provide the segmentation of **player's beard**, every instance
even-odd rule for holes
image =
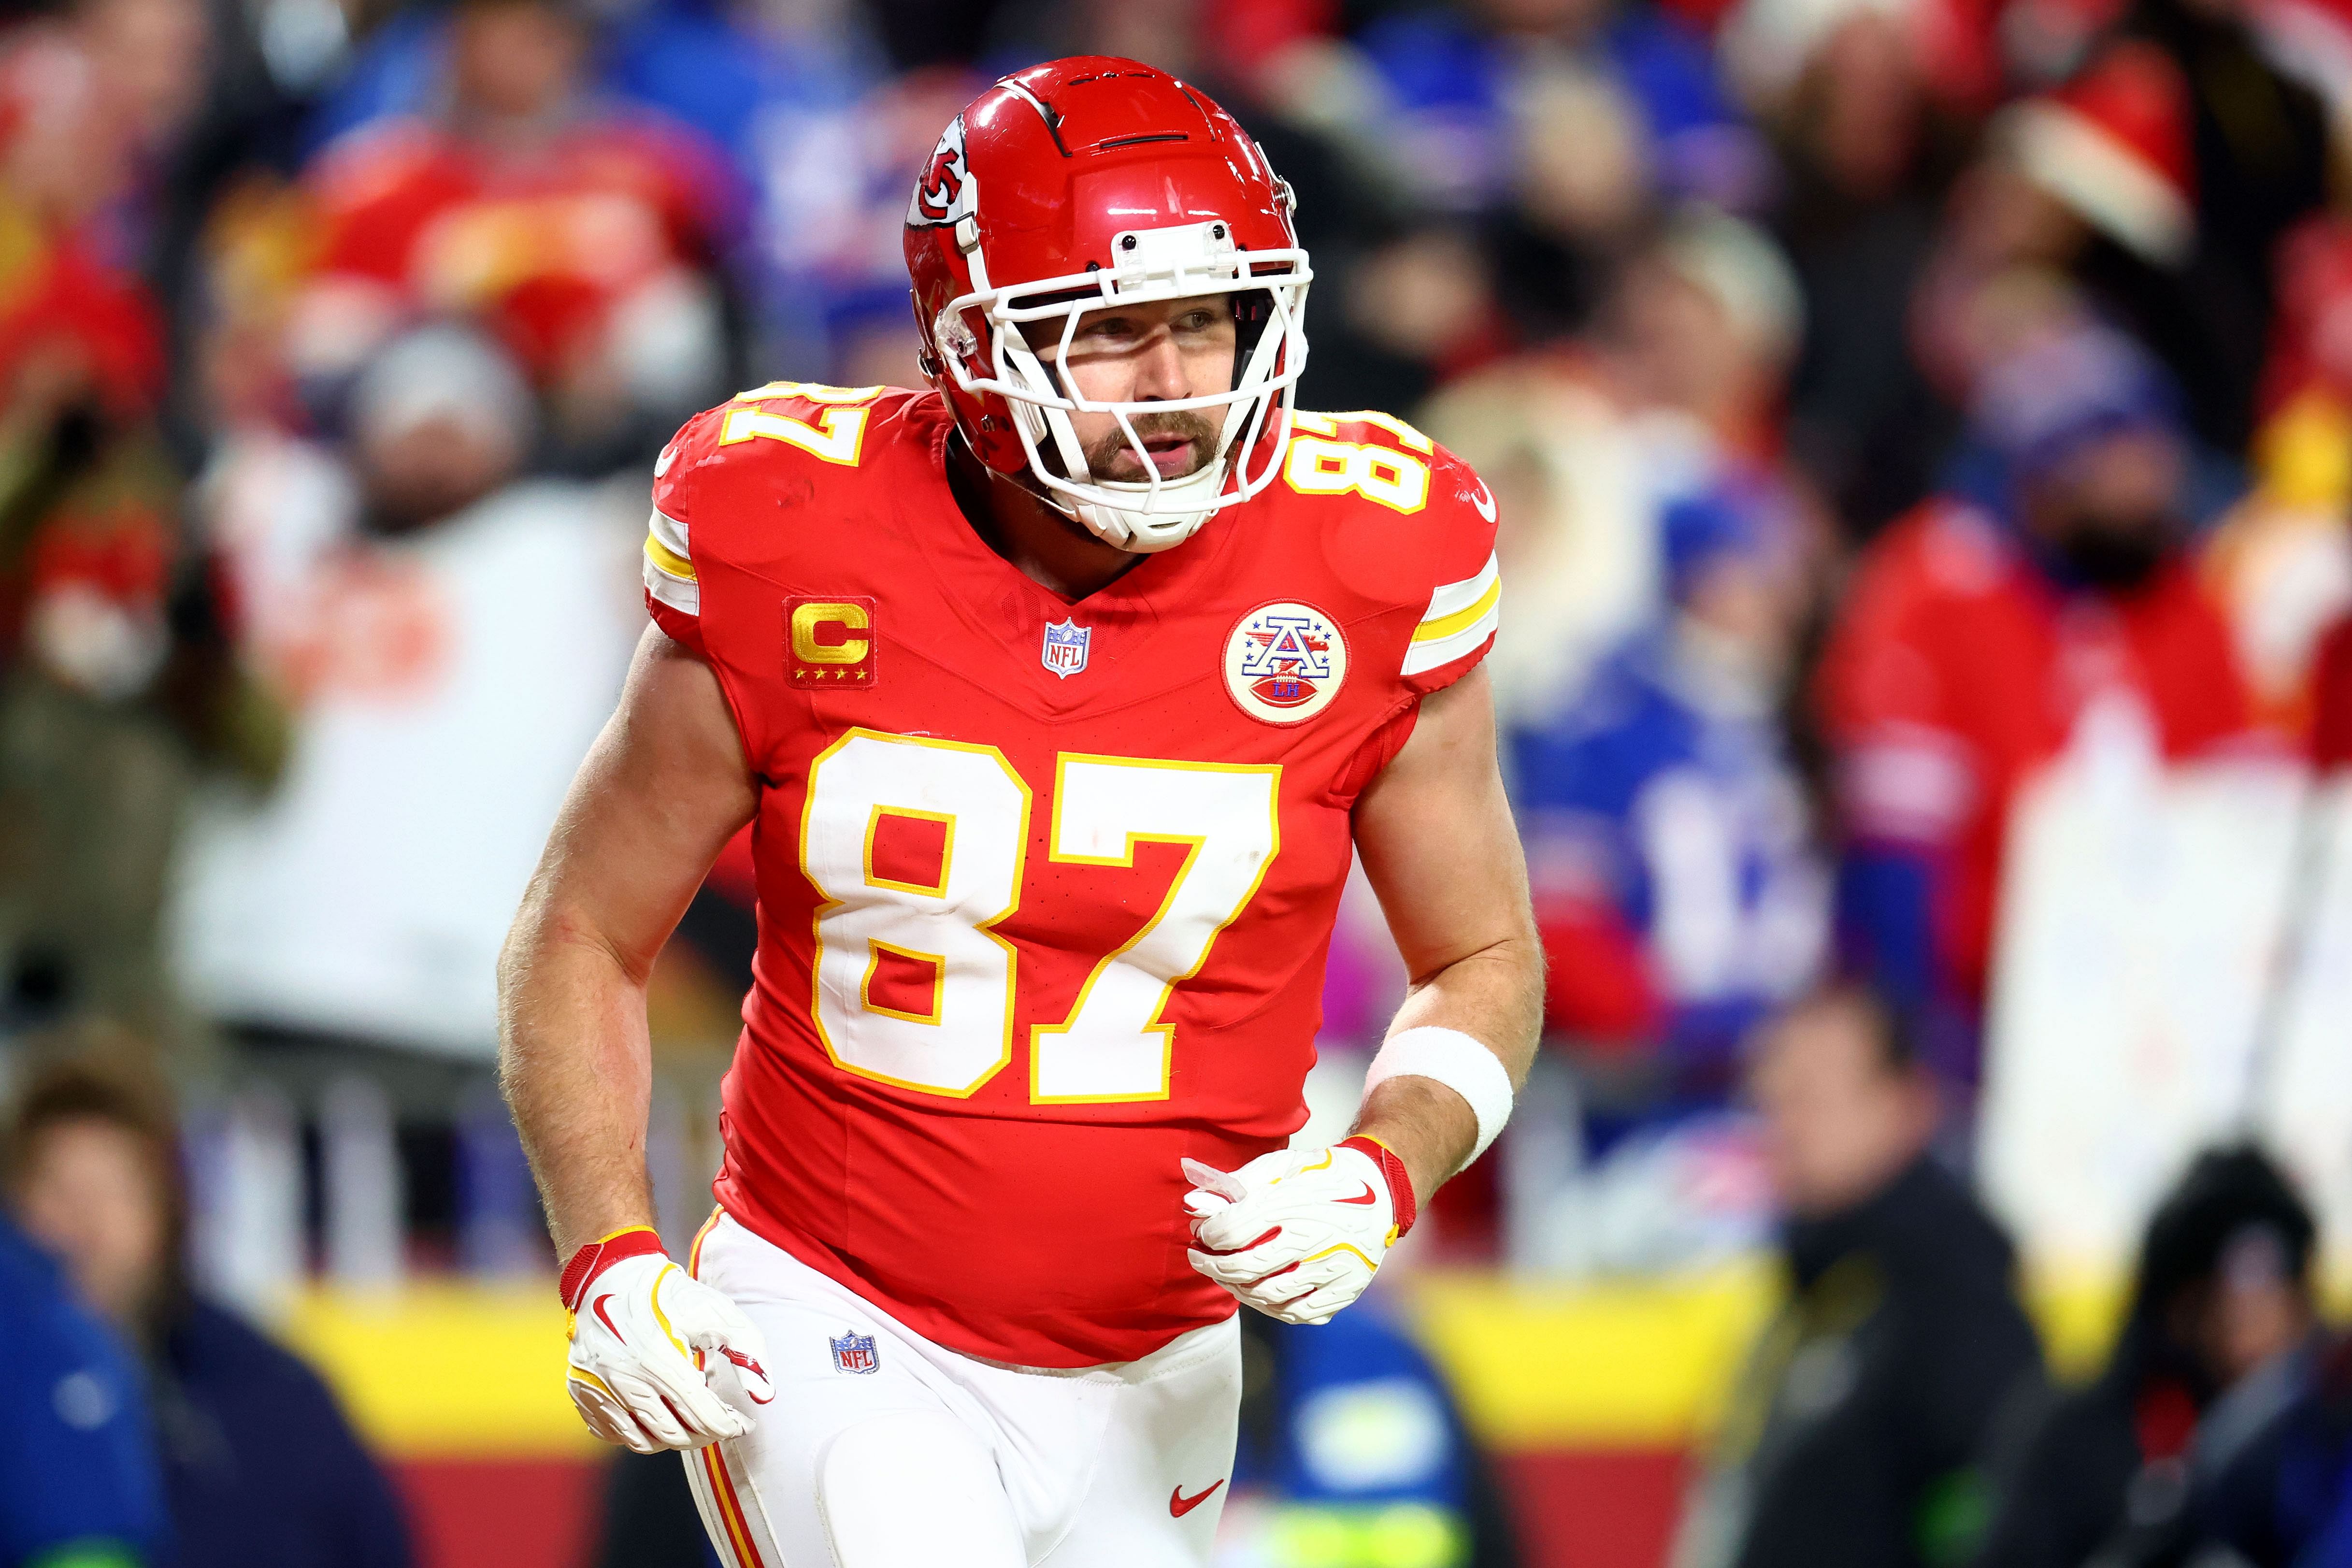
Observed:
[[[1154,437],[1187,437],[1192,443],[1185,466],[1178,472],[1160,476],[1163,483],[1195,474],[1216,458],[1219,426],[1198,410],[1181,410],[1133,416],[1129,420],[1138,441],[1149,442]],[[1153,469],[1141,462],[1126,432],[1115,426],[1083,449],[1089,471],[1097,482],[1144,483]]]

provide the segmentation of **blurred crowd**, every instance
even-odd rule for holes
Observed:
[[[1869,1319],[1838,1258],[1882,1236],[1952,1235],[1950,1257],[1880,1256],[1866,1290],[1988,1305],[1944,1447],[1903,1472],[1907,1500],[1977,1444],[2032,1348],[2006,1286],[2007,1244],[1950,1178],[1978,1091],[2007,834],[2021,791],[2055,759],[2352,758],[2352,12],[2339,0],[8,0],[0,8],[0,1030],[27,1061],[68,1046],[192,1099],[200,1281],[249,1303],[303,1264],[306,1169],[325,1187],[330,1261],[348,1279],[396,1277],[420,1231],[476,1268],[541,1266],[528,1183],[490,1089],[493,956],[562,788],[615,693],[639,620],[634,563],[651,458],[683,416],[759,381],[919,384],[899,244],[908,183],[945,121],[992,76],[1059,53],[1127,54],[1179,72],[1235,110],[1293,185],[1318,276],[1301,405],[1409,416],[1475,465],[1499,500],[1508,609],[1490,663],[1550,969],[1547,1053],[1492,1192],[1448,1193],[1437,1233],[1496,1238],[1516,1263],[1571,1272],[1676,1266],[1781,1237],[1814,1312],[1760,1369],[1751,1438],[1770,1459],[1810,1340]],[[748,858],[738,846],[687,917],[655,1034],[724,1049],[751,950]],[[2253,1204],[2273,1251],[2253,1259],[2221,1223],[2181,1278],[2305,1279],[2311,1229]],[[1327,1008],[1334,1045],[1376,1032],[1392,975],[1343,931]],[[672,1092],[654,1142],[667,1223],[692,1223],[698,1085]],[[1753,1454],[1712,1480],[1685,1546],[1717,1562],[1759,1505]],[[163,1284],[110,1310],[153,1349],[226,1331]],[[2185,1372],[2159,1301],[2125,1346],[2194,1394],[2189,1424],[2231,1379]],[[152,1141],[134,1102],[83,1115]],[[1852,1062],[1794,1037],[1876,1041]]]

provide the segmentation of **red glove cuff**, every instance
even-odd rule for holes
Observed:
[[[603,1271],[625,1258],[665,1251],[659,1237],[650,1226],[626,1227],[580,1247],[564,1266],[558,1287],[566,1310],[575,1311],[586,1288]]]
[[[1381,1170],[1390,1191],[1396,1236],[1401,1237],[1411,1229],[1417,1217],[1417,1204],[1410,1178],[1402,1161],[1388,1146],[1375,1139],[1360,1134],[1346,1139],[1338,1146],[1354,1149],[1371,1158]]]

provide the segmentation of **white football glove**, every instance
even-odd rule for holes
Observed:
[[[1257,1310],[1292,1323],[1321,1323],[1355,1300],[1368,1286],[1387,1250],[1414,1222],[1416,1203],[1402,1162],[1384,1145],[1359,1135],[1325,1150],[1277,1150],[1227,1173],[1186,1158],[1181,1163],[1196,1188],[1185,1198],[1197,1246],[1187,1254],[1193,1268]]]
[[[751,1414],[730,1404],[716,1390],[728,1385],[751,1405],[765,1405],[774,1395],[762,1366],[766,1352],[761,1332],[726,1295],[693,1279],[665,1254],[651,1230],[632,1228],[581,1248],[563,1272],[562,1293],[569,1312],[569,1394],[586,1424],[599,1437],[640,1453],[696,1447],[751,1432]],[[706,1375],[706,1352],[722,1361]]]

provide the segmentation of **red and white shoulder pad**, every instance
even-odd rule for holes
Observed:
[[[749,391],[691,418],[667,445],[655,464],[652,510],[644,553],[643,575],[648,611],[667,635],[699,648],[702,598],[699,562],[715,555],[718,543],[698,530],[697,517],[707,507],[713,521],[741,510],[719,498],[706,501],[708,492],[729,482],[729,470],[746,460],[784,450],[842,466],[856,465],[874,402],[888,389],[881,387],[842,388],[805,383],[774,382]]]
[[[1297,412],[1284,476],[1290,488],[1305,494],[1351,494],[1412,521],[1410,533],[1397,536],[1398,565],[1407,573],[1421,613],[1399,671],[1408,689],[1423,696],[1450,684],[1474,667],[1488,649],[1499,626],[1500,584],[1495,552],[1496,509],[1493,494],[1469,466],[1408,423],[1375,409],[1344,413]]]
[[[1401,671],[1409,685],[1424,693],[1442,688],[1466,672],[1487,651],[1499,628],[1501,588],[1497,561],[1490,542],[1483,564],[1465,577],[1436,584],[1413,635]]]

